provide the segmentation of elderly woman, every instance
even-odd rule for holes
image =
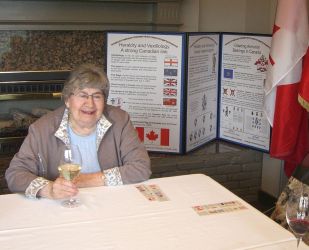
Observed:
[[[87,64],[79,67],[71,73],[64,86],[62,93],[65,105],[45,115],[32,124],[29,128],[28,134],[19,151],[12,160],[5,174],[9,189],[13,192],[25,192],[26,196],[31,198],[42,197],[53,199],[61,199],[73,196],[78,193],[78,187],[87,187],[105,185],[119,185],[140,182],[148,179],[151,173],[150,168],[150,159],[144,146],[140,141],[127,113],[121,109],[111,106],[106,103],[109,91],[109,84],[106,74],[99,68]],[[83,164],[82,173],[75,179],[74,183],[67,181],[59,176],[58,168],[62,153],[59,149],[65,145],[69,146],[71,144],[78,145],[82,154]]]

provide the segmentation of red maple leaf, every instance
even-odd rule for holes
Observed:
[[[158,138],[158,134],[156,134],[152,129],[150,132],[146,134],[146,136],[149,140],[154,141]]]

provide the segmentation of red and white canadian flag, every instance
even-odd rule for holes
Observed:
[[[278,0],[276,16],[273,32],[272,41],[265,85],[265,104],[264,106],[267,117],[272,127],[272,134],[270,150],[271,157],[279,158],[285,161],[285,172],[289,177],[295,168],[302,160],[309,149],[308,126],[308,118],[306,110],[298,103],[298,96],[302,73],[306,72],[302,62],[308,48],[309,35],[308,24],[307,0]]]
[[[162,146],[169,146],[170,144],[170,140],[169,129],[165,128],[152,128],[136,127],[136,129],[138,133],[138,135],[141,141],[146,143],[147,144],[157,145]]]

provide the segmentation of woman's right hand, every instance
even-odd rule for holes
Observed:
[[[76,185],[70,181],[68,181],[61,177],[59,177],[53,182],[51,181],[44,187],[39,191],[39,196],[42,197],[52,199],[62,199],[69,198],[78,194],[78,189]]]

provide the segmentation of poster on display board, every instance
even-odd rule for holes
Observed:
[[[220,78],[219,103],[219,110],[218,115],[220,124],[219,129],[218,138],[221,139],[257,149],[265,152],[269,151],[270,137],[270,126],[263,110],[264,100],[264,84],[266,77],[267,68],[271,42],[271,36],[263,35],[235,34],[222,34],[221,41],[221,58],[220,62],[221,66]]]
[[[193,150],[216,138],[217,134],[217,117],[218,95],[218,86],[219,52],[220,36],[219,34],[205,33],[189,33],[187,37],[188,50],[187,57],[187,106],[186,129],[186,152]]]
[[[194,32],[190,33],[120,32],[107,32],[107,74],[111,85],[108,103],[121,108],[128,112],[141,140],[149,151],[153,152],[176,153],[180,154],[189,152],[213,140],[220,139],[266,152],[269,150],[270,136],[270,127],[263,111],[264,97],[263,85],[265,81],[271,40],[271,36],[254,34]]]
[[[108,103],[115,106],[118,106],[128,112],[141,140],[149,151],[158,152],[183,153],[183,135],[184,115],[183,111],[184,101],[184,77],[185,33],[155,33],[125,32],[107,32],[107,74],[111,85]]]

